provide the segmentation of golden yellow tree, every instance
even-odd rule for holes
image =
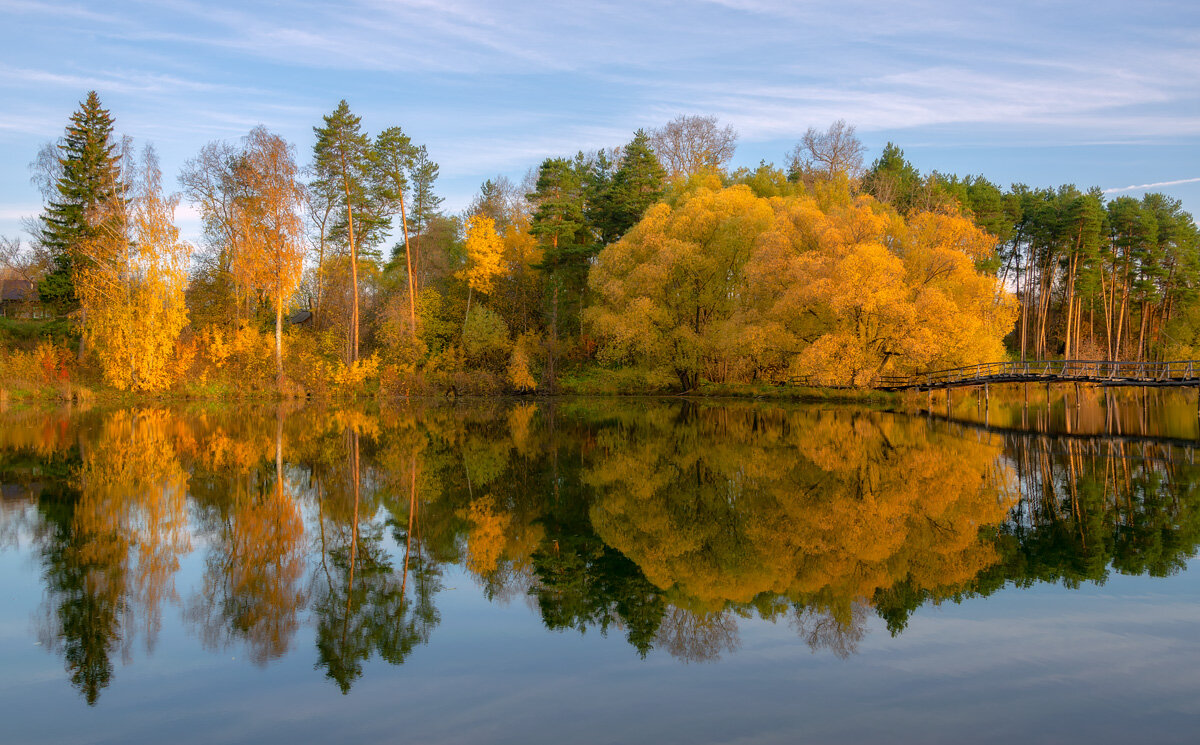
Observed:
[[[663,203],[650,208],[643,219],[618,242],[602,250],[589,276],[589,284],[600,301],[585,314],[593,330],[605,344],[602,355],[612,361],[634,361],[676,378],[684,390],[696,387],[706,362],[719,353],[714,347],[716,325],[728,318],[740,301],[742,270],[756,237],[769,227],[773,218],[769,202],[755,197],[748,187],[737,186],[726,189],[701,189],[676,208]]]
[[[275,353],[277,385],[282,386],[283,376],[282,353],[282,327],[284,306],[299,285],[302,276],[304,249],[303,221],[300,214],[303,192],[292,148],[285,140],[262,127],[255,127],[246,138],[244,150],[237,159],[236,173],[240,186],[237,217],[246,245],[239,268],[241,281],[270,297],[275,313]]]
[[[774,201],[777,219],[772,230],[760,236],[747,266],[748,300],[744,323],[760,332],[776,331],[779,347],[794,350],[788,361],[792,374],[810,377],[823,384],[864,386],[872,384],[882,373],[910,373],[1002,358],[1002,338],[1011,328],[1015,313],[1011,298],[994,276],[976,269],[976,264],[992,255],[995,241],[967,219],[957,215],[934,213],[915,214],[908,222],[871,197],[848,198],[822,206],[809,197]]]
[[[104,231],[85,245],[90,260],[76,266],[76,286],[82,307],[90,320],[85,332],[90,348],[94,349],[106,382],[122,390],[162,390],[171,383],[168,364],[174,354],[176,341],[188,318],[184,298],[190,245],[182,241],[172,219],[177,198],[163,195],[160,170],[154,150],[148,146],[137,172],[132,200],[107,206],[115,212]]]
[[[477,214],[468,221],[465,246],[467,265],[460,273],[460,277],[467,282],[469,290],[466,315],[469,315],[472,294],[477,291],[483,294],[489,294],[492,290],[496,277],[503,272],[504,242],[496,229],[494,219]]]
[[[813,195],[759,198],[747,187],[699,183],[674,204],[656,204],[623,239],[601,251],[588,280],[599,301],[586,314],[602,344],[601,358],[611,362],[639,364],[654,373],[674,375],[685,390],[695,387],[702,378],[718,381],[775,378],[785,373],[810,377],[825,385],[869,386],[886,373],[909,373],[1001,358],[1003,337],[1011,328],[1015,310],[1010,296],[994,276],[978,268],[993,254],[994,240],[961,215],[918,213],[907,222],[889,207],[867,196],[854,197],[844,182],[829,182]]]

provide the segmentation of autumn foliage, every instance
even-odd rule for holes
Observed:
[[[941,212],[920,213],[906,220],[873,198],[842,193],[820,199],[809,195],[763,198],[741,185],[727,188],[700,188],[676,204],[657,204],[625,238],[601,252],[589,281],[599,300],[588,313],[591,329],[603,340],[602,357],[611,361],[633,363],[674,376],[684,389],[694,388],[702,378],[716,381],[805,378],[822,385],[867,386],[885,374],[904,374],[1003,357],[1002,338],[1012,327],[1015,305],[996,278],[978,268],[994,251],[994,240],[964,217]]]
[[[160,172],[152,150],[147,150],[145,159],[138,170],[135,194],[129,202],[110,202],[105,208],[114,213],[105,229],[84,244],[90,261],[75,263],[74,272],[75,289],[88,322],[84,329],[85,338],[95,353],[106,382],[120,390],[153,391],[165,389],[173,380],[170,368],[179,335],[187,323],[188,315],[184,300],[190,245],[182,241],[172,216],[177,202],[163,193]]]
[[[316,129],[310,169],[295,161],[295,147],[260,126],[236,142],[209,142],[181,171],[179,184],[203,221],[203,241],[194,254],[171,220],[176,198],[165,193],[153,159],[135,167],[128,142],[112,135],[112,119],[92,93],[37,176],[53,188],[36,241],[47,260],[37,284],[41,301],[81,338],[76,363],[59,364],[42,354],[44,375],[24,355],[0,364],[0,387],[66,390],[100,381],[117,390],[222,397],[271,392],[282,397],[462,395],[697,390],[710,383],[739,391],[762,383],[869,389],[883,378],[1002,360],[1009,354],[1154,359],[1200,349],[1200,314],[1195,307],[1198,231],[1179,203],[1155,194],[1103,204],[1102,192],[1030,190],[1017,184],[1006,194],[982,178],[924,177],[890,143],[868,169],[854,127],[839,119],[825,132],[810,127],[785,166],[728,169],[738,134],[712,117],[686,116],[611,148],[545,159],[520,186],[501,176],[484,182],[462,214],[442,214],[434,188],[440,168],[399,126],[369,137],[345,100]],[[0,260],[12,265],[13,241],[4,240]]]

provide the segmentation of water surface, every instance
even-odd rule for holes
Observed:
[[[1032,402],[1042,427],[991,401],[977,418],[961,398],[953,421],[894,413],[766,404],[628,400],[472,403],[381,411],[272,408],[9,412],[0,415],[0,687],[5,742],[658,742],[1130,742],[1191,742],[1200,719],[1200,577],[1192,565],[1200,532],[1200,472],[1194,462],[1195,402],[1180,396],[1155,402],[1103,401],[1094,417],[1085,401]],[[1158,427],[1134,432],[1137,417]]]

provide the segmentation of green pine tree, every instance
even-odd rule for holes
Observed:
[[[648,135],[642,130],[637,130],[632,141],[623,148],[620,163],[612,177],[602,202],[603,209],[597,227],[602,243],[606,245],[618,240],[641,219],[647,209],[662,198],[666,177],[666,173],[651,147]]]
[[[82,249],[85,242],[101,234],[105,227],[99,216],[108,212],[101,208],[112,200],[124,199],[126,188],[121,180],[118,148],[112,134],[113,122],[109,111],[102,107],[96,91],[90,91],[78,110],[71,117],[63,138],[58,145],[61,174],[55,187],[58,197],[47,205],[42,218],[41,240],[54,257],[53,269],[39,282],[38,289],[42,301],[65,311],[77,307],[73,273],[79,262],[88,261]]]
[[[369,245],[368,238],[381,228],[373,214],[372,146],[370,138],[361,131],[361,119],[350,112],[347,102],[343,99],[332,113],[324,117],[324,127],[313,127],[317,138],[314,147],[314,157],[317,180],[320,187],[338,195],[343,218],[331,232],[335,240],[344,239],[348,248],[351,266],[352,302],[350,329],[349,362],[357,362],[359,355],[359,306],[358,263],[361,244]]]

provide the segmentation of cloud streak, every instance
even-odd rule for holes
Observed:
[[[157,143],[168,175],[210,138],[234,138],[260,123],[293,141],[302,160],[311,148],[313,125],[345,97],[371,133],[399,123],[440,162],[447,204],[466,204],[474,187],[498,171],[515,178],[546,156],[626,142],[636,127],[655,127],[679,114],[714,114],[741,132],[738,166],[784,150],[808,128],[846,118],[873,147],[891,138],[912,153],[926,145],[955,153],[958,163],[913,161],[922,170],[957,168],[1029,182],[1134,183],[1171,174],[1172,163],[1153,163],[1200,139],[1200,95],[1192,82],[1200,57],[1194,28],[1200,27],[1200,10],[1183,3],[1149,8],[1104,0],[1055,4],[1016,0],[1002,9],[936,0],[816,0],[800,3],[789,0],[604,0],[583,4],[499,4],[485,0],[348,0],[337,5],[301,0],[282,6],[269,0],[109,0],[98,14],[78,1],[0,0],[9,21],[0,32],[0,159],[0,203],[28,201],[25,167],[41,141],[57,136],[85,90],[96,89],[115,116],[118,130]],[[1014,147],[1111,148],[1127,148],[1121,157],[1092,158],[1085,173],[1034,172],[1003,174]],[[1148,188],[1189,187],[1187,179]]]
[[[1102,193],[1117,193],[1168,187],[1194,183],[1200,183],[1200,177],[1182,179],[1119,187],[1104,189]]]

